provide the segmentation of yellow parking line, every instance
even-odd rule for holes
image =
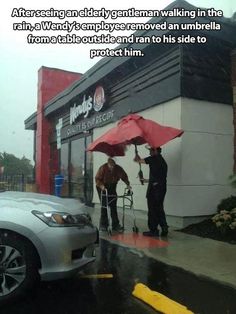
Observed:
[[[86,275],[81,275],[80,278],[84,278],[95,279],[106,279],[113,278],[113,274],[90,274]]]
[[[193,312],[189,310],[184,306],[170,299],[162,294],[155,291],[149,289],[148,287],[141,283],[137,283],[139,284],[136,284],[132,293],[132,295],[140,299],[162,313],[167,314],[194,314]]]

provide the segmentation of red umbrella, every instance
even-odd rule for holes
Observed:
[[[117,126],[109,130],[104,134],[97,139],[88,146],[87,151],[99,151],[105,153],[111,157],[116,156],[125,156],[125,149],[126,145],[134,144],[139,145],[147,143],[152,147],[159,147],[165,144],[174,138],[179,137],[183,134],[183,130],[161,125],[152,120],[146,119],[136,114],[130,114],[122,119],[118,122]]]

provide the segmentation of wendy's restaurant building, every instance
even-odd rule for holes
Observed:
[[[38,192],[54,194],[54,177],[58,172],[64,175],[63,196],[75,197],[88,204],[98,204],[99,200],[96,191],[94,177],[99,167],[108,158],[105,154],[97,152],[85,152],[88,145],[115,125],[123,117],[130,113],[137,113],[145,118],[151,119],[161,124],[183,129],[183,136],[172,141],[163,146],[162,153],[168,164],[168,189],[165,201],[165,209],[170,226],[184,226],[213,214],[219,201],[233,193],[228,182],[229,175],[233,173],[235,148],[234,139],[234,124],[236,96],[236,24],[234,20],[223,18],[214,18],[222,26],[220,31],[201,31],[193,30],[189,32],[194,36],[200,34],[207,37],[206,44],[123,44],[118,48],[142,49],[144,57],[105,57],[83,74],[45,67],[40,68],[38,74],[38,102],[37,111],[25,120],[25,128],[35,132],[34,153],[36,167],[36,181]],[[131,145],[127,150],[125,157],[116,157],[116,161],[124,168],[128,175],[133,189],[135,210],[147,211],[146,196],[146,186],[141,185],[137,177],[138,165],[133,161],[135,148]],[[134,33],[139,36],[159,36],[173,34],[171,30],[156,30]],[[189,11],[198,9],[184,1],[175,1],[165,9],[182,8]],[[141,145],[138,152],[143,157],[147,156],[148,151]],[[178,24],[190,22],[187,17],[175,19]],[[121,181],[117,192],[122,195],[125,186]],[[148,166],[143,165],[144,177],[148,178]],[[199,17],[199,22],[210,22],[211,18]],[[151,23],[160,23],[160,18],[154,18]],[[174,35],[182,34],[181,31],[175,31]],[[168,16],[166,22],[173,21]]]

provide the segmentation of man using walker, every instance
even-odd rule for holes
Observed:
[[[108,229],[109,223],[107,209],[109,206],[111,215],[112,225],[112,230],[116,232],[122,232],[124,228],[120,225],[117,210],[117,194],[116,190],[117,184],[120,179],[126,184],[128,189],[131,189],[129,180],[128,176],[122,167],[116,164],[112,158],[108,158],[107,163],[103,164],[99,169],[95,177],[96,186],[99,197],[101,204],[101,210],[100,225],[99,229],[102,231],[107,231]]]

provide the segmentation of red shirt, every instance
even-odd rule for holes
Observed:
[[[128,177],[126,173],[121,166],[115,164],[113,168],[111,169],[109,168],[107,163],[105,164],[103,164],[99,169],[95,177],[96,185],[96,186],[100,187],[103,185],[106,187],[110,185],[116,185],[120,179],[128,185],[129,185],[129,182]]]

